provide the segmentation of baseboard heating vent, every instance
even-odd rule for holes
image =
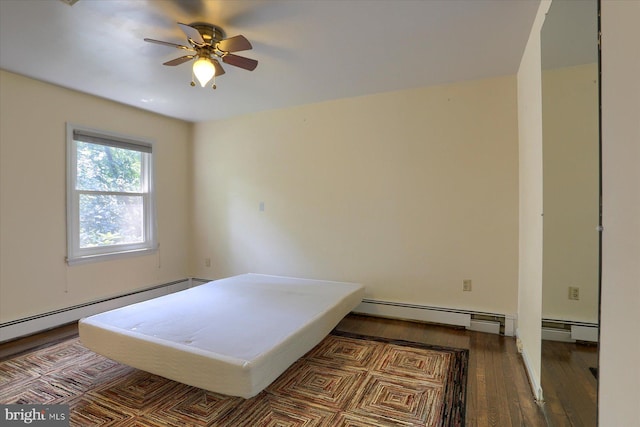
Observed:
[[[597,325],[586,326],[582,325],[571,325],[571,338],[577,341],[594,342],[598,342],[598,329],[599,329]]]
[[[0,324],[0,342],[2,342],[54,328],[80,319],[84,317],[149,299],[186,289],[191,286],[191,280],[184,279],[112,297],[81,304],[45,313],[11,321]]]
[[[541,338],[542,340],[564,342],[572,343],[576,341],[571,338],[570,330],[563,329],[559,328],[542,327]]]
[[[470,327],[466,329],[475,331],[496,334],[501,334],[501,326],[500,322],[492,321],[480,320],[476,320],[472,319],[470,323]]]
[[[385,317],[463,327],[467,329],[476,331],[513,336],[515,329],[515,316],[443,308],[377,300],[363,299],[362,303],[354,309],[355,313],[367,314],[381,317]]]
[[[542,319],[542,339],[544,340],[566,342],[572,343],[577,342],[598,342],[598,325],[593,323],[566,321],[564,320]]]

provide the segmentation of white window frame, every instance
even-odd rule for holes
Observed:
[[[140,138],[135,138],[106,131],[94,129],[67,123],[67,258],[67,263],[70,265],[152,253],[158,249],[157,236],[156,211],[154,181],[154,169],[155,155],[152,141]],[[131,244],[120,244],[87,248],[80,248],[80,234],[79,203],[81,191],[76,189],[77,173],[77,148],[76,139],[92,143],[132,149],[150,154],[143,157],[142,171],[143,193],[133,193],[143,198],[144,221],[144,242]]]

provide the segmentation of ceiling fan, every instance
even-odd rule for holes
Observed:
[[[178,24],[187,37],[188,46],[147,38],[144,41],[177,48],[186,51],[187,55],[166,62],[162,65],[176,66],[194,59],[191,86],[196,86],[193,77],[194,74],[203,88],[213,78],[212,88],[216,90],[215,77],[225,73],[218,59],[227,64],[251,71],[257,67],[258,61],[231,53],[252,49],[251,43],[242,35],[226,38],[226,34],[222,28],[208,23],[196,22],[188,25],[180,23]]]

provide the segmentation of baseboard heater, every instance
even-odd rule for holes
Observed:
[[[80,319],[87,316],[168,294],[189,288],[192,284],[191,279],[183,279],[120,295],[73,306],[0,324],[0,342],[6,341],[57,327]]]
[[[542,319],[542,332],[541,336],[542,340],[557,341],[573,343],[578,342],[598,342],[599,329],[598,324],[594,323],[549,319]]]
[[[513,336],[515,331],[515,316],[509,315],[461,310],[385,301],[368,299],[363,299],[362,303],[354,309],[355,313],[367,314],[375,316],[385,317],[463,327],[469,330]]]

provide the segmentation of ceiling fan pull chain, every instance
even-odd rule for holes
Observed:
[[[217,87],[215,81],[215,76],[214,74],[212,88],[213,90],[217,89]]]
[[[192,78],[190,84],[190,86],[195,87],[194,75],[193,68],[192,71]]]

